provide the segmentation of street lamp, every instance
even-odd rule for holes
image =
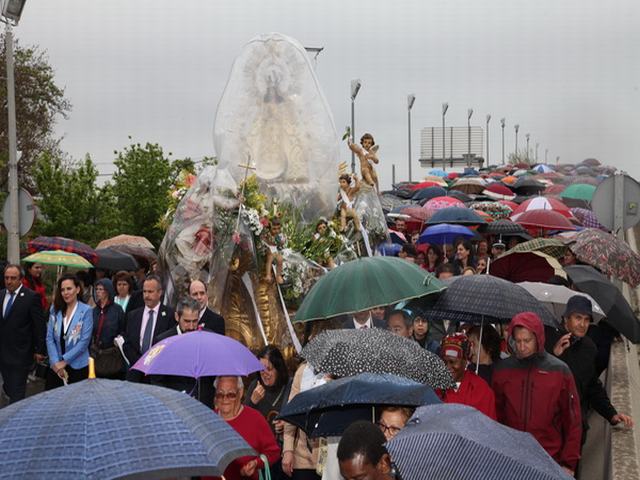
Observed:
[[[546,147],[545,152],[545,164],[549,164],[547,163],[548,161],[548,150]]]
[[[538,152],[539,144],[540,143],[536,142],[535,147],[535,162],[538,163]]]
[[[414,104],[416,98],[414,94],[409,94],[407,98],[408,122],[408,179],[410,183],[412,180],[412,175],[411,154],[411,110]]]
[[[351,129],[352,143],[355,143],[355,99],[362,85],[360,79],[355,79],[351,81]],[[351,167],[352,173],[355,173],[355,152],[352,151]]]
[[[515,152],[516,158],[517,160],[518,152],[518,138],[519,124],[515,124],[517,125],[514,125],[515,133]]]
[[[526,162],[529,163],[529,147],[530,135],[528,132],[526,135],[525,133],[526,143]]]
[[[504,131],[506,123],[506,119],[504,117],[500,120],[502,132],[502,165],[506,164],[505,163],[505,148],[504,135]]]
[[[9,222],[5,223],[9,225],[7,239],[7,258],[10,263],[18,264],[20,259],[19,250],[20,231],[19,226],[19,198],[17,146],[15,90],[13,42],[12,25],[18,25],[26,0],[8,0],[3,3],[1,21],[6,24],[5,41],[7,96],[8,122],[8,145],[9,149],[8,170],[8,177],[9,201],[11,206]]]
[[[446,102],[442,104],[442,159],[442,164],[443,170],[446,170],[445,159],[446,161],[445,144],[445,115],[448,109],[448,103]]]
[[[470,120],[472,116],[473,112],[473,108],[469,108],[467,114],[468,112],[468,157],[469,155],[468,161],[470,161],[471,149],[471,129]]]
[[[489,164],[489,123],[491,119],[491,115],[487,113],[486,118],[486,165],[488,168]]]

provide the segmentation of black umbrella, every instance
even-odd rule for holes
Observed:
[[[356,376],[342,378],[300,393],[284,406],[280,414],[280,418],[299,427],[312,437],[340,436],[347,427],[356,420],[372,420],[375,416],[375,407],[387,405],[406,406],[414,407],[442,403],[429,386],[396,375],[363,373]]]
[[[640,342],[640,324],[633,310],[619,289],[605,276],[592,267],[584,265],[565,266],[566,272],[577,289],[592,296],[605,313],[607,322],[632,342],[636,343]]]
[[[480,225],[486,223],[484,219],[474,211],[465,207],[449,207],[438,210],[426,223],[428,225],[435,225],[445,223],[449,224],[468,225]]]
[[[489,275],[472,275],[468,276],[459,276],[450,281],[448,289],[443,292],[433,307],[427,314],[430,319],[444,319],[456,322],[475,323],[508,323],[516,314],[527,311],[536,313],[545,325],[558,329],[559,323],[544,306],[525,289],[514,283]]]
[[[441,196],[447,196],[447,191],[442,187],[436,186],[432,186],[417,190],[412,196],[412,200],[427,200]]]
[[[505,235],[509,234],[511,235],[527,233],[525,229],[520,225],[509,220],[505,219],[501,219],[480,226],[479,229],[482,233],[496,235]]]
[[[529,176],[520,177],[513,186],[513,190],[519,195],[526,195],[535,194],[547,188],[547,185],[540,182]]]
[[[461,191],[457,190],[452,190],[448,192],[447,196],[449,196],[457,199],[463,202],[464,203],[469,202],[473,200],[473,197]]]
[[[326,330],[315,337],[304,348],[301,354],[315,370],[339,377],[351,376],[366,372],[373,373],[388,373],[405,377],[429,385],[433,388],[451,388],[454,384],[450,373],[441,359],[423,348],[417,342],[398,336],[384,329],[371,328],[361,329]]]
[[[97,249],[96,252],[98,256],[98,260],[95,266],[102,269],[116,271],[122,270],[129,271],[136,271],[139,267],[138,263],[134,257],[128,253],[120,252],[111,248],[105,248],[103,249]]]

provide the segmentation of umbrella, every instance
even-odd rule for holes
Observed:
[[[590,266],[582,265],[564,267],[567,273],[574,286],[581,291],[589,294],[595,299],[606,315],[608,323],[632,342],[636,343],[640,343],[640,323],[633,310],[620,290],[605,276]]]
[[[431,187],[423,188],[415,192],[412,197],[412,200],[428,200],[440,196],[446,196],[447,192],[445,189],[439,186],[433,186]]]
[[[563,215],[552,210],[530,210],[520,214],[516,222],[526,227],[544,230],[575,230],[575,226],[565,217]]]
[[[485,225],[480,226],[480,231],[486,234],[499,235],[505,235],[526,234],[526,230],[522,226],[507,219],[501,219]]]
[[[423,269],[416,265],[395,257],[366,257],[347,262],[330,271],[316,282],[304,299],[295,316],[295,322],[325,319],[340,315],[358,312],[380,306],[384,306],[442,291],[445,285]]]
[[[539,182],[532,177],[528,176],[523,176],[518,179],[512,187],[517,193],[521,195],[532,194],[536,194],[543,190],[547,187],[544,183]]]
[[[132,368],[141,371],[145,374],[174,375],[198,378],[205,376],[214,376],[225,375],[244,376],[264,368],[254,355],[241,343],[229,337],[211,332],[197,331],[186,334],[173,336],[159,342],[150,349],[134,364]]]
[[[553,198],[549,198],[541,196],[537,196],[530,199],[526,200],[513,211],[512,218],[515,222],[517,220],[519,215],[527,211],[536,210],[552,210],[559,213],[568,218],[572,217],[569,207],[560,201]]]
[[[401,245],[397,243],[384,243],[379,245],[378,250],[383,256],[397,256],[402,249]]]
[[[627,283],[635,288],[640,284],[640,255],[634,252],[627,243],[608,233],[597,229],[589,228],[580,232],[574,237],[575,243],[569,247],[580,261],[591,265],[608,275],[613,276]]]
[[[448,187],[448,183],[445,181],[443,177],[435,175],[428,175],[424,177],[424,181],[429,181],[437,184],[442,187]]]
[[[508,255],[505,254],[492,262],[490,266],[490,271],[492,275],[508,280],[512,282],[537,281],[545,282],[555,275],[561,276],[566,278],[564,271],[558,260],[541,252],[536,251],[519,253],[513,252]]]
[[[115,245],[109,248],[120,252],[129,254],[133,256],[145,259],[149,261],[154,261],[158,259],[157,254],[153,250],[148,248],[130,245]]]
[[[55,250],[49,251],[45,250],[30,255],[22,259],[22,261],[27,262],[38,263],[50,265],[64,266],[81,269],[86,268],[93,268],[92,264],[84,258],[79,255],[59,250]]]
[[[52,237],[40,236],[28,242],[27,248],[29,253],[33,253],[41,251],[50,251],[61,250],[67,252],[74,253],[84,258],[93,264],[95,264],[97,260],[97,255],[94,249],[84,243],[74,240],[61,237]]]
[[[560,195],[561,197],[566,199],[581,200],[589,202],[591,201],[596,190],[596,186],[588,184],[580,183],[575,183],[566,187]]]
[[[120,270],[131,271],[137,270],[139,267],[138,263],[132,255],[108,248],[96,249],[98,256],[98,260],[96,264],[96,268],[116,271]]]
[[[438,356],[421,347],[413,340],[402,337],[384,329],[371,328],[369,329],[356,329],[326,330],[314,337],[303,349],[301,354],[316,371],[339,377],[347,377],[366,372],[371,373],[388,373],[408,378],[435,388],[450,388],[453,384],[453,378],[443,362]]]
[[[485,189],[486,183],[484,179],[477,177],[462,177],[457,179],[450,188],[450,190],[458,190],[463,192],[467,194],[479,194]]]
[[[450,190],[452,191],[448,192],[448,197],[456,199],[463,203],[466,203],[472,200],[472,197],[465,193],[461,191],[457,190]],[[455,205],[450,205],[453,206],[457,206]]]
[[[96,248],[99,249],[112,247],[117,245],[121,246],[122,245],[145,248],[150,249],[155,249],[154,245],[146,238],[142,236],[129,235],[125,234],[122,234],[102,241],[98,244]]]
[[[455,198],[447,196],[443,196],[441,197],[436,197],[431,199],[424,204],[424,207],[433,210],[437,210],[441,209],[455,206],[464,207],[463,202]]]
[[[383,211],[388,212],[392,210],[397,207],[409,206],[407,200],[399,198],[394,193],[396,192],[384,192],[379,195],[380,201]]]
[[[558,322],[541,303],[524,289],[516,284],[492,275],[472,275],[457,277],[449,284],[449,288],[443,293],[428,314],[429,318],[450,320],[455,322],[478,323],[508,323],[516,314],[526,311],[534,312],[539,315],[544,324],[554,327],[558,327]]]
[[[387,444],[387,448],[403,480],[422,480],[432,478],[442,480],[514,479],[523,480],[569,480],[570,478],[530,434],[513,429],[494,421],[474,408],[460,404],[437,404],[418,408],[406,426]]]
[[[566,187],[563,185],[557,184],[548,187],[544,190],[544,194],[547,195],[558,195],[562,193],[565,189]]]
[[[465,207],[449,207],[437,211],[433,215],[427,222],[428,225],[435,225],[443,223],[466,225],[478,225],[486,223],[486,221],[474,211]]]
[[[504,185],[496,182],[489,185],[485,189],[482,193],[486,196],[492,198],[496,200],[509,200],[514,199],[515,195],[511,189]]]
[[[570,210],[573,215],[584,227],[589,228],[596,228],[604,231],[608,230],[602,225],[601,225],[593,211],[585,208],[571,208]]]
[[[590,300],[592,305],[592,317],[596,323],[605,316],[604,312],[597,303],[590,295],[572,290],[562,285],[556,285],[540,282],[522,282],[518,284],[530,293],[546,307],[556,318],[560,318],[564,313],[568,300],[572,297],[576,295],[584,296]]]
[[[375,416],[375,407],[387,405],[414,407],[442,403],[429,386],[395,375],[385,374],[362,373],[356,376],[342,378],[300,393],[285,405],[280,413],[280,418],[304,430],[311,438],[331,436],[340,436],[349,424],[359,419],[371,421]]]
[[[458,237],[471,238],[476,237],[476,234],[463,225],[461,225],[442,223],[444,224],[432,225],[425,229],[420,236],[417,242],[419,244],[427,243],[428,244],[439,244],[437,245],[452,244]]]
[[[419,183],[411,185],[408,188],[415,191],[430,187],[439,186],[440,186],[440,182],[426,181],[424,181]]]
[[[426,208],[415,206],[409,206],[402,209],[401,213],[409,216],[410,218],[407,220],[422,223],[429,219],[433,214],[434,212]]]
[[[507,255],[514,253],[541,252],[552,257],[557,259],[563,257],[567,247],[564,242],[558,239],[550,238],[537,238],[524,242],[520,243],[504,254]]]
[[[554,172],[554,169],[551,167],[547,165],[543,164],[540,164],[535,167],[533,169],[539,173],[547,173]]]
[[[256,454],[234,430],[207,407],[185,394],[161,387],[115,380],[91,379],[33,396],[0,410],[0,478],[94,479],[187,477],[205,475],[220,476],[231,461],[238,457]]]
[[[476,202],[470,203],[469,208],[481,211],[491,216],[494,220],[498,220],[505,219],[509,217],[512,211],[512,209],[506,205],[501,204],[497,202],[484,201],[482,202]]]
[[[498,203],[509,207],[513,210],[518,209],[516,208],[520,205],[519,204],[513,201],[509,200],[498,200]]]
[[[432,168],[434,169],[429,170],[428,174],[433,176],[442,177],[446,177],[449,175],[444,170],[436,168]]]

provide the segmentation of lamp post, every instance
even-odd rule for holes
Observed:
[[[442,104],[442,151],[442,164],[443,170],[446,170],[446,166],[445,163],[446,159],[445,144],[445,116],[448,109],[448,103],[446,102]]]
[[[502,165],[506,164],[505,163],[505,150],[504,131],[506,123],[506,119],[504,117],[500,120],[502,132]]]
[[[20,224],[19,219],[19,198],[16,117],[13,44],[12,25],[18,25],[26,0],[6,0],[2,6],[2,16],[0,20],[6,24],[5,35],[6,71],[8,122],[8,181],[9,199],[11,207],[9,221],[4,223],[8,226],[7,245],[7,258],[10,263],[18,264],[20,259],[19,254]]]
[[[516,158],[517,160],[518,152],[518,138],[519,124],[515,124],[517,125],[514,125],[515,133],[515,152]]]
[[[545,149],[545,164],[549,163],[548,162],[548,149]]]
[[[538,163],[538,152],[539,144],[540,143],[536,142],[535,147],[535,162]]]
[[[411,154],[411,110],[415,101],[415,94],[409,94],[407,98],[408,123],[408,179],[410,183],[412,180],[412,175]]]
[[[486,118],[486,165],[488,168],[489,164],[489,123],[491,119],[491,115],[487,113]]]
[[[468,152],[467,152],[469,157],[468,157],[470,160],[471,152],[471,129],[470,120],[473,114],[473,109],[469,108],[467,114],[468,112]]]
[[[530,135],[528,132],[526,135],[525,133],[526,143],[526,161],[528,164],[530,159],[529,156],[529,147]]]
[[[360,79],[355,79],[351,81],[351,129],[352,143],[355,143],[355,99],[362,85]],[[352,173],[355,173],[355,153],[352,151],[351,167]]]

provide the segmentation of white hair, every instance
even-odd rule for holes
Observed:
[[[214,383],[214,387],[217,391],[219,383],[219,380],[225,378],[236,378],[237,380],[237,390],[242,390],[244,389],[244,385],[241,377],[239,376],[219,376],[215,378]]]

